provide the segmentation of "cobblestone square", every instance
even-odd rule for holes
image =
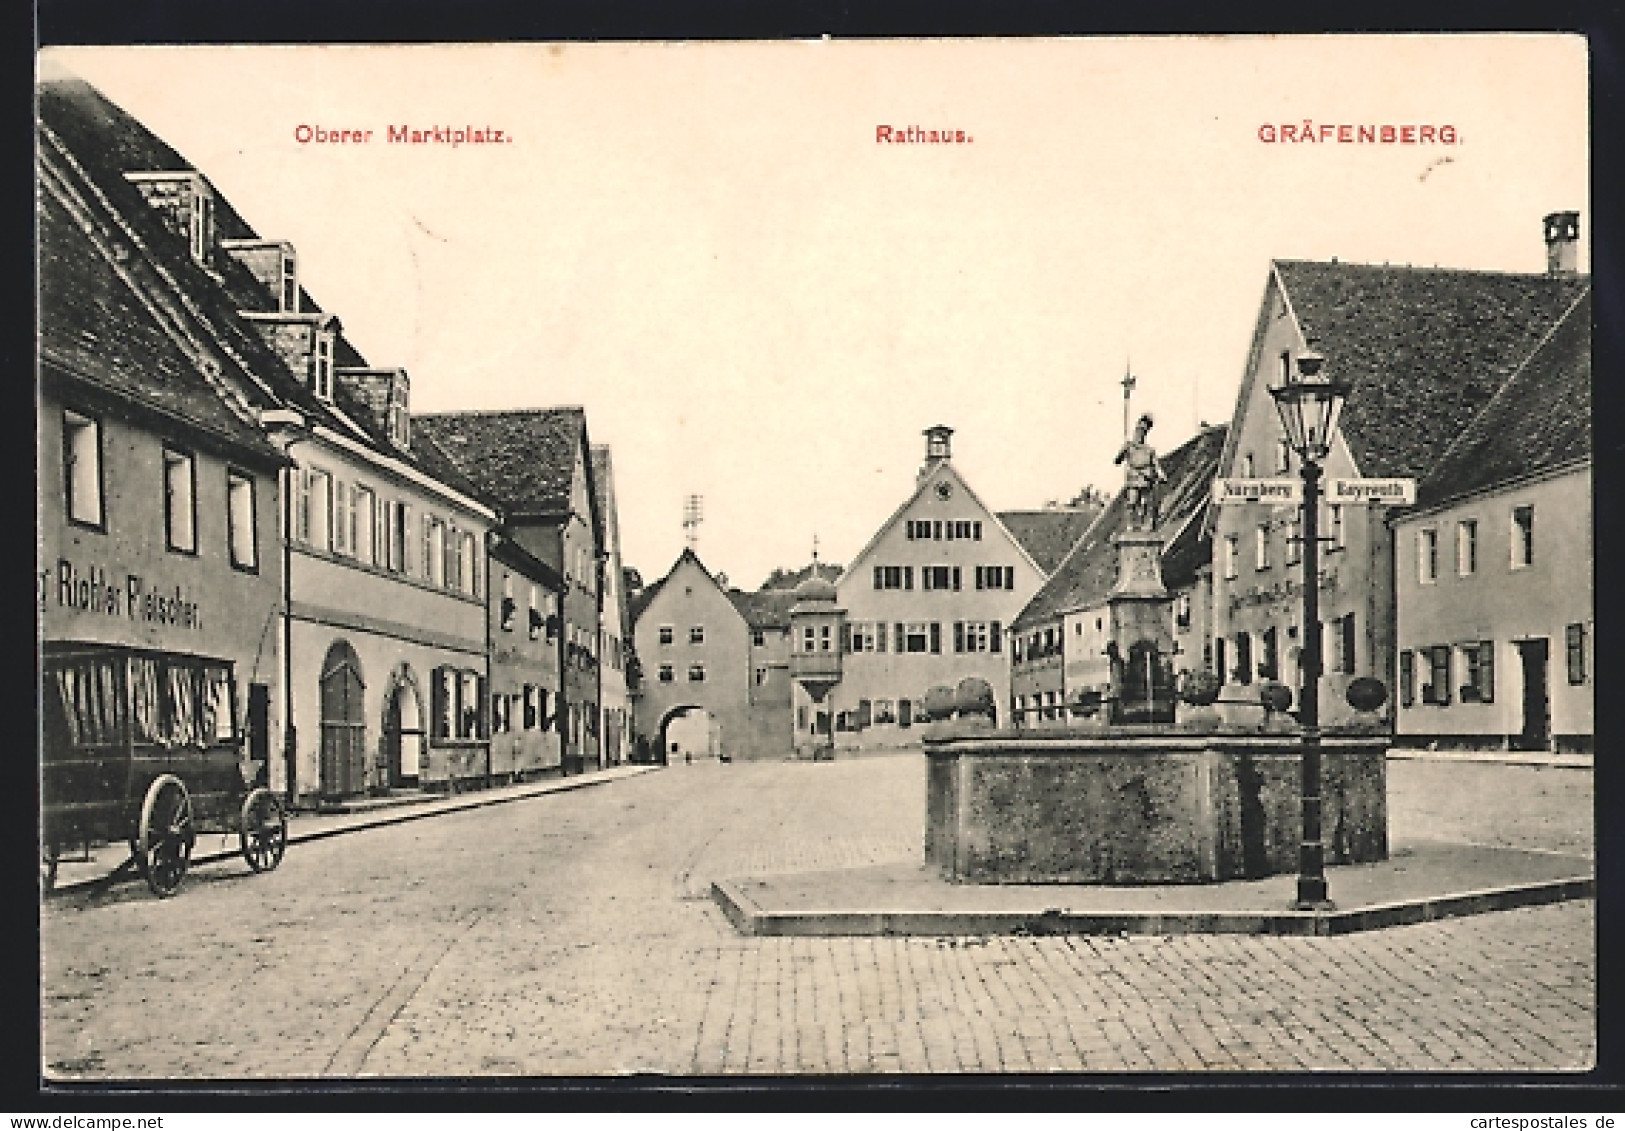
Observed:
[[[52,898],[43,908],[43,1055],[49,1079],[760,1074],[1328,1070],[1584,1071],[1595,1058],[1593,903],[1581,901],[1327,939],[1214,936],[1091,938],[741,938],[707,897],[716,877],[921,860],[923,759],[900,755],[827,763],[706,763],[294,846],[277,872],[251,877],[238,861],[200,866],[174,900],[155,900],[142,884]],[[1589,849],[1590,771],[1565,768],[1395,761],[1389,769],[1394,842],[1433,836],[1574,852]]]

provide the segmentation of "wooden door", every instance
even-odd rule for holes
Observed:
[[[358,658],[349,646],[341,641],[330,647],[321,677],[321,748],[320,787],[323,795],[343,797],[364,791],[366,781],[364,684]]]

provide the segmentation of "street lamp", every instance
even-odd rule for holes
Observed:
[[[1300,693],[1302,834],[1295,910],[1330,910],[1322,840],[1321,743],[1318,715],[1318,687],[1321,664],[1321,634],[1318,603],[1318,509],[1321,462],[1327,457],[1338,414],[1351,386],[1346,382],[1330,380],[1322,374],[1325,358],[1311,347],[1296,357],[1297,377],[1269,390],[1276,403],[1288,443],[1300,458],[1303,483],[1302,517],[1303,613],[1302,681]]]

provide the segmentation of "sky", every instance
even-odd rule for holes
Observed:
[[[1546,268],[1540,218],[1557,209],[1582,212],[1581,270],[1589,270],[1587,55],[1580,37],[1496,35],[47,49],[40,73],[65,69],[91,82],[198,167],[260,235],[296,245],[302,283],[373,365],[407,367],[415,412],[584,405],[592,441],[612,446],[624,561],[654,581],[684,548],[684,498],[703,496],[697,551],[709,567],[752,589],[774,568],[806,564],[816,535],[822,561],[849,562],[912,490],[929,425],[953,426],[954,464],[995,510],[1035,508],[1093,486],[1118,489],[1124,369],[1136,374],[1132,412],[1153,414],[1152,442],[1164,452],[1231,413],[1272,258],[1292,258],[1533,272]],[[1265,141],[1260,127],[1319,125],[1452,126],[1455,145]],[[500,129],[509,140],[487,145],[390,144],[389,127]],[[962,144],[877,143],[884,125],[965,132]],[[316,143],[302,127],[374,131],[366,143]]]

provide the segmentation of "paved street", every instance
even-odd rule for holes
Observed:
[[[101,895],[65,894],[44,907],[43,1055],[50,1075],[70,1078],[661,1073],[932,1072],[1321,1069],[1419,1070],[1582,1069],[1595,1056],[1593,903],[1584,901],[1324,939],[1188,936],[1161,938],[780,939],[738,937],[707,896],[714,877],[919,860],[924,787],[917,755],[829,763],[695,764],[574,791],[295,845],[277,872],[252,877],[239,860],[197,868],[178,897],[162,902],[134,883]],[[1590,772],[1569,769],[1395,761],[1389,768],[1393,842],[1439,837],[1573,852],[1589,848]]]

